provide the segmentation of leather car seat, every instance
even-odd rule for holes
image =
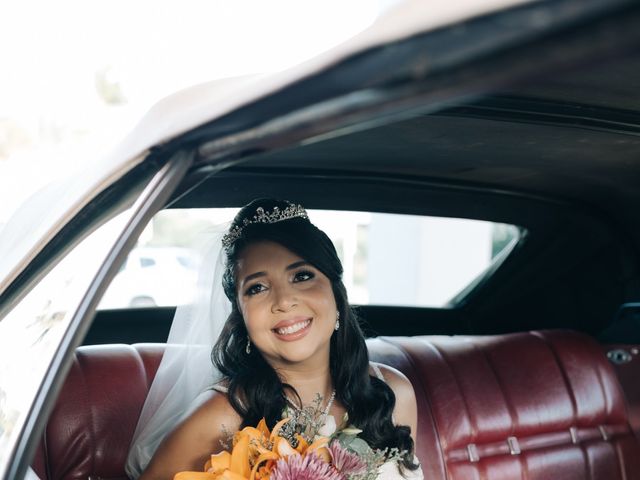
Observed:
[[[388,364],[404,372],[414,384],[419,408],[418,455],[422,460],[426,478],[458,480],[475,479],[520,479],[607,480],[640,478],[640,446],[629,425],[623,393],[611,367],[598,344],[588,336],[568,331],[540,331],[487,337],[386,337],[368,341],[372,359]]]
[[[624,398],[618,382],[599,345],[588,336],[569,331],[543,331],[484,337],[384,337],[368,340],[371,359],[390,365],[404,372],[414,385],[419,412],[416,452],[422,464],[426,480],[500,479],[607,480],[640,478],[640,447],[629,425]],[[124,462],[141,408],[164,349],[162,343],[82,347],[78,349],[73,365],[50,418],[33,466],[43,480],[125,479]]]

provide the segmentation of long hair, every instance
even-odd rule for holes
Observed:
[[[277,206],[281,211],[292,204],[288,202],[269,199],[258,199],[245,206],[236,216],[231,227],[242,226],[242,233],[227,249],[227,261],[223,281],[224,290],[232,305],[232,311],[212,352],[212,361],[228,380],[229,402],[242,418],[242,426],[254,426],[264,417],[271,428],[280,420],[286,405],[285,389],[297,394],[292,386],[285,384],[256,348],[246,354],[247,330],[236,300],[236,264],[239,255],[246,246],[261,240],[269,240],[280,244],[314,266],[329,278],[340,317],[340,329],[334,332],[330,341],[330,372],[336,392],[336,397],[346,409],[350,423],[362,430],[361,436],[373,448],[396,448],[407,453],[402,460],[403,467],[414,469],[418,466],[413,463],[413,443],[409,427],[393,425],[392,417],[396,399],[392,390],[384,381],[369,375],[369,358],[364,336],[357,317],[349,305],[342,277],[343,269],[334,247],[327,235],[305,218],[293,218],[274,223],[252,223],[244,226],[244,220],[253,218],[259,206],[269,213]]]

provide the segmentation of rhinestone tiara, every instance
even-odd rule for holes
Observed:
[[[291,204],[282,210],[276,205],[271,213],[265,211],[262,207],[257,207],[255,215],[251,218],[245,218],[241,225],[236,226],[229,230],[229,232],[222,237],[222,244],[226,251],[231,247],[236,240],[241,237],[244,228],[249,225],[258,223],[269,224],[275,223],[295,218],[300,218],[309,219],[306,210],[300,205]]]

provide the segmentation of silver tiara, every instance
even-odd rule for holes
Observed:
[[[237,239],[241,237],[243,229],[248,225],[258,223],[271,224],[295,218],[300,218],[309,219],[306,210],[300,205],[291,204],[281,211],[276,205],[271,213],[265,211],[262,207],[258,207],[255,214],[251,219],[247,218],[244,219],[241,226],[239,225],[234,227],[226,234],[222,237],[222,245],[227,251]]]

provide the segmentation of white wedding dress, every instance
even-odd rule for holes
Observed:
[[[378,480],[424,480],[423,472],[420,466],[415,471],[405,470],[404,476],[400,472],[397,463],[393,461],[388,461],[378,468]]]

